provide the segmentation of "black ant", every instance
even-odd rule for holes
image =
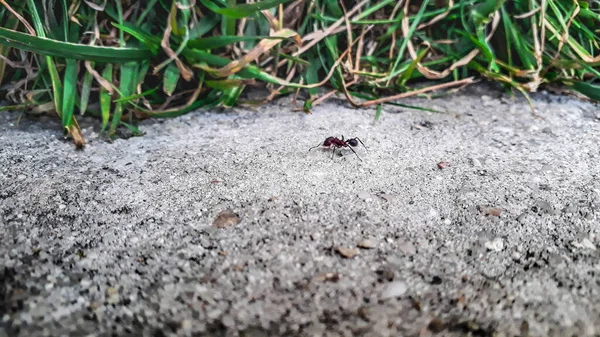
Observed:
[[[362,144],[365,149],[367,149],[363,142],[357,137],[345,140],[343,134],[340,139],[336,137],[331,136],[326,138],[323,143],[316,146],[310,148],[309,151],[313,149],[321,146],[331,148],[333,148],[332,159],[335,153],[336,149],[347,147],[362,161],[356,152],[352,147],[357,147],[359,142]]]

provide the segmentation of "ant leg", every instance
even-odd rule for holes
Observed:
[[[347,147],[353,151],[351,152],[355,152],[354,153],[359,159],[359,160],[363,161],[358,155],[354,149],[349,145]]]
[[[312,149],[322,146],[322,143],[318,144],[317,146],[311,147],[308,151],[309,153]]]
[[[334,158],[335,151],[337,148],[338,147],[333,147],[332,152],[331,160],[335,159]]]
[[[357,137],[354,138],[356,139],[362,144],[364,148],[368,151],[368,150],[362,141]]]

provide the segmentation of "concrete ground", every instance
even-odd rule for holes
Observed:
[[[62,135],[57,121],[23,116],[17,125],[18,113],[0,113],[0,337],[14,336],[600,336],[600,114],[597,105],[541,92],[534,95],[535,116],[522,97],[511,97],[481,84],[449,97],[431,100],[413,99],[401,102],[443,111],[436,113],[387,106],[377,122],[374,109],[352,109],[345,101],[333,99],[314,108],[312,116],[293,111],[289,98],[255,110],[196,112],[173,120],[147,121],[140,126],[146,135],[108,143],[98,136],[96,123],[83,119],[88,147],[78,152]],[[308,149],[330,136],[360,137],[368,149],[355,148],[362,161],[348,149],[331,159],[331,151]]]

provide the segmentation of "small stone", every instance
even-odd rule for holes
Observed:
[[[359,254],[359,251],[356,249],[340,247],[339,247],[337,248],[336,249],[337,253],[341,255],[342,257],[350,259],[354,257]]]
[[[227,314],[223,316],[221,320],[222,324],[227,328],[232,329],[235,327],[235,321],[233,317],[231,315]]]
[[[341,274],[337,273],[333,273],[329,272],[331,273],[327,273],[321,274],[319,275],[314,278],[315,281],[324,282],[338,282],[341,278]]]
[[[523,320],[520,326],[520,330],[521,336],[528,336],[530,331],[529,324],[527,320]]]
[[[378,282],[382,283],[385,282],[389,282],[393,281],[395,277],[395,273],[394,272],[390,266],[385,265],[381,267],[380,267],[376,272],[378,276]]]
[[[365,239],[358,243],[357,247],[364,249],[371,249],[375,247],[376,245],[374,241],[369,239]]]
[[[437,334],[437,333],[442,332],[445,328],[445,324],[441,319],[437,318],[433,318],[428,325],[427,328],[430,331]]]
[[[18,175],[17,179],[20,180],[24,180],[26,179],[26,175],[21,175],[23,174],[19,175]]]
[[[81,287],[85,289],[87,289],[92,285],[92,281],[88,279],[82,279],[80,282]]]
[[[585,238],[579,242],[575,242],[577,241],[572,242],[573,246],[577,247],[578,248],[584,248],[589,249],[595,251],[596,249],[595,245],[594,244],[590,239],[586,238]]]
[[[45,290],[48,291],[52,290],[54,286],[54,284],[52,283],[47,283],[45,286]]]
[[[106,300],[108,304],[117,304],[120,300],[119,294],[117,289],[113,287],[109,287],[106,291],[106,295],[107,299]]]
[[[399,244],[398,247],[399,250],[406,255],[410,256],[416,254],[416,249],[413,243],[409,241],[406,241]]]
[[[395,197],[394,195],[390,194],[382,193],[378,193],[377,196],[387,201],[387,202],[391,202]]]
[[[512,259],[516,261],[520,261],[521,257],[521,254],[518,252],[514,252],[512,255]]]
[[[394,298],[401,296],[407,292],[408,288],[405,282],[401,281],[393,281],[395,282],[390,282],[385,288],[381,294],[380,299],[383,300]]]
[[[470,159],[472,166],[477,167],[481,167],[482,165],[480,161],[478,159],[474,158],[470,158]]]
[[[445,224],[443,225],[451,225],[452,221],[449,219],[444,219],[443,223]]]
[[[367,202],[373,201],[372,200],[372,194],[368,192],[364,191],[363,192],[359,192],[357,195],[359,198]]]
[[[577,207],[574,205],[568,204],[563,210],[564,213],[567,214],[575,214],[577,211]]]
[[[532,211],[539,214],[552,214],[554,210],[553,206],[548,202],[544,200],[538,200],[532,208]]]
[[[239,216],[237,214],[230,210],[225,210],[220,212],[214,220],[213,222],[213,226],[219,228],[224,228],[232,226],[239,224],[241,220]]]
[[[499,252],[503,250],[504,246],[504,244],[502,238],[497,238],[493,240],[485,242],[484,245],[485,248],[491,251],[494,251]]]

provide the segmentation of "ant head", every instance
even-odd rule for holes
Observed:
[[[351,139],[349,139],[345,142],[348,144],[353,147],[359,146],[358,145],[358,143],[357,139],[353,138]]]

